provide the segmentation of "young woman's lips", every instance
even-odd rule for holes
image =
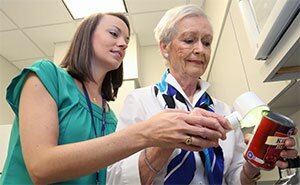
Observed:
[[[123,57],[123,53],[120,51],[110,51],[114,54],[113,55],[120,59],[124,58]]]

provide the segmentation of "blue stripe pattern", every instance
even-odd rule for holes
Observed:
[[[183,150],[181,148],[181,152],[170,161],[167,168],[167,172],[165,176],[164,183],[165,185],[174,184],[190,184],[194,177],[196,169],[196,164],[195,159],[194,152]],[[204,155],[199,155],[204,157],[200,159],[202,159],[205,171],[205,174],[208,180],[209,184],[222,184],[224,167],[224,159],[222,149],[220,146],[216,148],[208,148],[201,151]],[[168,84],[165,80],[169,72],[167,69],[163,76],[162,81],[156,84],[156,86],[159,90],[160,93],[164,95],[163,97],[167,96],[174,99],[177,104],[178,103],[186,105],[186,102],[182,102],[183,100],[177,98],[176,94],[180,93],[172,86],[173,85]],[[213,112],[215,112],[213,102],[210,96],[205,92],[200,98],[194,107],[199,107],[207,110]],[[168,105],[169,108],[173,107]],[[169,102],[164,102],[167,104]]]

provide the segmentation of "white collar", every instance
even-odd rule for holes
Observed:
[[[185,99],[185,100],[189,105],[189,106],[193,107],[195,106],[197,102],[204,93],[205,92],[206,92],[210,85],[209,83],[201,79],[198,80],[198,84],[201,88],[197,90],[196,91],[193,97],[193,102],[190,102],[190,101],[185,93],[182,88],[177,81],[172,75],[173,74],[168,73],[167,77],[166,77],[165,81],[174,87],[178,91],[182,94]]]

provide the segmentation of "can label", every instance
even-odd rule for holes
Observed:
[[[246,150],[244,154],[245,159],[253,165],[257,167],[262,169],[269,170],[274,169],[276,161],[280,158],[280,152],[285,148],[284,143],[287,138],[293,133],[294,129],[294,125],[292,121],[284,116],[277,113],[273,113],[269,111],[263,111],[265,112],[261,120],[261,121],[257,127],[254,135],[250,141]]]

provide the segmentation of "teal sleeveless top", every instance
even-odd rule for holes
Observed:
[[[75,83],[74,79],[63,69],[56,66],[53,62],[46,60],[39,60],[30,67],[25,68],[21,73],[14,78],[8,87],[6,98],[9,104],[15,113],[15,117],[12,129],[9,143],[8,154],[5,163],[2,175],[0,179],[0,184],[32,184],[32,182],[25,165],[20,144],[19,121],[19,108],[20,96],[23,85],[27,75],[29,72],[33,72],[37,75],[56,103],[58,108],[59,128],[59,135],[58,144],[60,145],[84,141],[92,139],[96,137],[93,127],[90,112],[85,97]],[[96,173],[91,174],[65,182],[60,182],[56,184],[96,184]],[[112,110],[106,113],[106,119],[105,136],[115,131],[117,119]],[[100,134],[102,125],[102,108],[101,108],[95,104],[92,104],[96,129]],[[106,183],[106,167],[99,172],[101,185]],[[106,150],[100,148],[98,150]]]

